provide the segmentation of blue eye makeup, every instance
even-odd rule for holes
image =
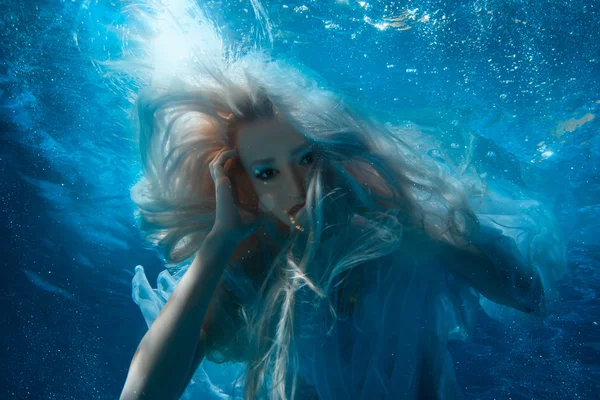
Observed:
[[[301,165],[311,164],[314,160],[314,156],[312,151],[308,151],[302,158],[301,161]],[[308,160],[306,163],[302,164],[305,161],[303,160]]]
[[[260,169],[255,171],[255,175],[254,173],[255,178],[259,179],[263,181],[266,181],[271,179],[279,173],[280,172],[272,168],[266,168],[264,169]]]
[[[272,179],[280,173],[277,169],[267,167],[265,168],[261,168],[255,169],[254,176],[255,178],[266,182]],[[301,157],[299,164],[302,165],[311,165],[314,161],[314,156],[313,151],[309,151]]]

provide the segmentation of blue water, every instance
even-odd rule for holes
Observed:
[[[262,31],[249,0],[205,3],[229,38],[243,42],[251,36],[271,47],[273,55],[303,64],[317,72],[334,89],[382,121],[397,124],[410,120],[446,131],[450,150],[456,133],[470,132],[486,139],[490,150],[479,155],[498,174],[510,174],[517,166],[526,171],[523,180],[553,201],[555,213],[568,240],[569,274],[560,283],[562,301],[544,325],[527,329],[502,325],[481,314],[473,342],[451,344],[458,377],[467,399],[598,399],[600,376],[600,223],[600,4],[596,1],[513,1],[426,1],[366,2],[346,1],[276,1],[262,3],[271,27]],[[3,280],[0,295],[1,352],[0,399],[117,399],[132,355],[147,326],[130,296],[130,280],[134,266],[141,263],[152,278],[163,268],[158,254],[142,242],[134,222],[129,189],[139,176],[136,148],[125,109],[129,106],[116,80],[103,77],[95,63],[116,57],[121,47],[117,28],[128,22],[123,0],[67,1],[1,0],[0,41],[0,185]]]

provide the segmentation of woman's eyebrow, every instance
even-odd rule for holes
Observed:
[[[274,158],[264,158],[266,159],[262,159],[256,160],[250,164],[251,167],[255,166],[257,164],[268,164],[274,162]]]
[[[293,155],[295,155],[303,150],[312,149],[313,145],[313,143],[307,143],[309,144],[304,144],[295,148],[292,152]]]
[[[300,146],[299,146],[292,151],[293,156],[294,155],[304,150],[308,149],[312,149],[313,145],[313,143],[308,143],[310,144],[304,144]],[[275,160],[274,158],[270,157],[271,158],[266,158],[253,161],[250,166],[252,167],[257,164],[266,164],[274,162]]]

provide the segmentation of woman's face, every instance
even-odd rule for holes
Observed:
[[[288,124],[274,118],[267,120],[253,122],[242,126],[238,133],[237,144],[239,155],[245,170],[249,176],[259,200],[259,204],[262,210],[271,213],[278,219],[290,228],[302,229],[302,223],[294,217],[306,202],[306,184],[308,180],[308,171],[314,159],[315,153],[311,142]]]

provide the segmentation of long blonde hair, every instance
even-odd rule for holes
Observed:
[[[308,224],[304,232],[293,234],[274,261],[254,303],[240,308],[240,320],[249,347],[245,380],[245,398],[252,399],[266,395],[273,399],[293,398],[297,385],[298,358],[294,350],[294,313],[296,293],[306,287],[325,301],[346,274],[356,266],[390,253],[397,249],[407,229],[424,232],[432,238],[458,246],[465,244],[478,228],[477,218],[466,200],[478,187],[459,176],[451,166],[444,168],[418,150],[426,139],[417,129],[391,129],[354,113],[342,99],[321,86],[313,74],[271,59],[259,50],[239,54],[220,48],[220,58],[203,51],[196,57],[189,57],[170,81],[163,75],[159,82],[135,78],[145,88],[138,91],[135,110],[143,176],[130,192],[139,210],[140,228],[149,241],[161,247],[168,266],[179,265],[195,255],[214,222],[216,208],[214,186],[209,174],[209,164],[221,148],[235,146],[235,122],[281,117],[318,146],[321,156],[307,187]],[[317,270],[309,268],[324,237],[340,241],[339,251],[328,256],[326,264]],[[153,69],[136,53],[137,60],[111,64],[112,69],[134,74],[141,70],[131,65],[144,66],[149,72]],[[343,241],[354,233],[353,222],[358,218],[361,222],[360,240],[350,247]],[[330,307],[334,318],[337,309]]]

